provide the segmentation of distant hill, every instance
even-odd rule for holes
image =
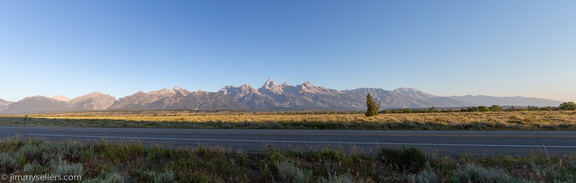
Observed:
[[[361,89],[347,90],[347,92],[357,94],[355,95],[360,95],[364,98],[367,93],[371,93],[378,101],[382,102],[381,108],[418,108],[441,107],[451,107],[472,106],[473,104],[468,103],[446,97],[435,96],[412,88],[400,88],[393,91],[375,88],[359,88]]]
[[[74,111],[105,110],[115,102],[116,98],[109,95],[96,92],[89,94],[72,99],[69,99],[63,96],[48,97],[42,96],[27,97],[17,102],[12,103],[4,108],[0,113],[9,114],[39,113],[53,112]]]
[[[41,96],[29,97],[13,103],[0,100],[0,113],[34,113],[68,111],[113,110],[164,110],[179,109],[202,110],[244,110],[267,111],[295,110],[336,111],[356,111],[365,110],[366,93],[371,93],[373,97],[381,103],[381,109],[392,108],[415,108],[444,107],[455,108],[459,107],[500,105],[505,106],[557,106],[562,102],[547,99],[519,97],[463,96],[446,97],[433,95],[413,88],[400,88],[393,90],[388,90],[377,88],[361,88],[341,91],[314,85],[307,81],[296,86],[285,83],[278,84],[272,79],[268,79],[261,88],[255,88],[248,84],[244,84],[238,87],[234,86],[226,86],[216,92],[199,91],[193,92],[177,87],[148,92],[140,92],[118,99],[106,94],[96,92],[72,99],[61,96],[56,96],[51,98]]]
[[[504,106],[541,106],[539,107],[548,106],[558,106],[563,102],[547,99],[536,98],[526,97],[496,97],[481,95],[475,96],[469,95],[464,96],[453,96],[448,98],[450,98],[461,101],[473,104],[477,106],[489,106],[494,104]]]
[[[7,106],[11,104],[12,102],[7,101],[2,99],[0,99],[0,111],[4,110]]]
[[[4,110],[0,111],[2,113],[39,113],[46,112],[65,111],[66,107],[69,104],[66,102],[58,99],[42,96],[35,96],[31,97],[27,97],[17,102],[15,102],[6,107]]]
[[[100,110],[105,110],[113,104],[115,103],[116,99],[116,98],[110,95],[101,93],[99,92],[94,92],[89,94],[78,97],[71,100],[69,100],[67,107],[68,110],[79,111]]]

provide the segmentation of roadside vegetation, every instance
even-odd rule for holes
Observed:
[[[82,175],[82,182],[568,182],[576,180],[576,154],[557,156],[534,154],[523,156],[502,156],[492,157],[470,156],[452,157],[432,155],[413,147],[379,149],[374,152],[364,152],[360,150],[353,150],[347,153],[327,148],[315,151],[289,150],[281,150],[263,147],[261,152],[246,152],[220,147],[204,147],[172,148],[159,145],[148,147],[137,141],[112,142],[105,140],[87,143],[76,141],[53,142],[35,138],[10,137],[0,140],[0,172],[7,174],[60,175]]]

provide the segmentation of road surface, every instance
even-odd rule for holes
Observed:
[[[567,154],[576,152],[576,131],[381,131],[359,130],[252,130],[220,129],[160,129],[138,128],[77,128],[55,127],[15,127],[1,126],[0,131],[0,137],[10,137],[18,134],[27,137],[38,137],[56,141],[71,139],[78,140],[98,141],[102,139],[113,141],[128,139],[142,141],[145,145],[162,144],[172,147],[195,146],[200,144],[208,146],[223,146],[246,151],[260,151],[269,146],[277,148],[301,148],[307,150],[317,150],[327,147],[346,150],[357,148],[362,149],[366,152],[374,152],[381,147],[389,147],[410,146],[417,147],[425,151],[439,155],[459,156],[464,153],[472,155],[521,155],[529,153],[556,154]]]

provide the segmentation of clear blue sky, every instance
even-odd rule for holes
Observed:
[[[576,0],[537,1],[515,0],[457,1],[400,0],[372,1],[327,0],[323,1],[293,0],[231,1],[206,0],[160,1],[133,0],[54,0],[5,0],[0,2],[0,98],[13,102],[34,95],[52,96],[60,94],[71,98],[97,91],[123,98],[140,90],[144,92],[177,86],[191,90],[217,91],[225,85],[239,85],[247,83],[259,88],[268,78],[296,85],[308,80],[316,85],[342,90],[363,87],[394,89],[400,87],[413,87],[432,94],[445,96],[458,95],[527,96],[576,101]]]

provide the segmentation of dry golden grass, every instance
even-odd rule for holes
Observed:
[[[459,129],[490,130],[506,129],[513,130],[532,130],[536,129],[557,130],[571,130],[576,129],[576,111],[527,111],[505,112],[462,112],[440,113],[388,113],[370,117],[366,117],[362,114],[299,113],[286,112],[274,113],[230,112],[220,112],[208,113],[204,112],[170,111],[110,112],[102,112],[67,113],[59,114],[44,114],[21,116],[8,116],[13,118],[59,120],[59,121],[88,122],[93,121],[104,122],[108,121],[136,123],[129,127],[137,127],[138,122],[163,123],[160,127],[175,128],[238,128],[238,123],[242,123],[241,128],[290,128],[297,126],[301,129],[408,129],[433,130]],[[214,122],[227,125],[216,127],[210,124]],[[172,127],[164,124],[172,124],[176,122],[181,123]],[[270,127],[266,127],[266,124],[274,124]],[[196,123],[187,125],[182,123]],[[203,127],[204,123],[208,126]]]
[[[159,114],[117,114],[101,112],[99,113],[72,113],[58,114],[30,115],[30,117],[35,118],[64,119],[104,119],[113,120],[179,122],[418,122],[423,123],[430,122],[444,124],[457,124],[477,122],[527,124],[551,124],[576,123],[576,112],[572,111],[520,111],[518,112],[467,112],[437,113],[405,113],[383,114],[371,117],[366,117],[362,114],[283,114],[261,113],[189,113]]]

